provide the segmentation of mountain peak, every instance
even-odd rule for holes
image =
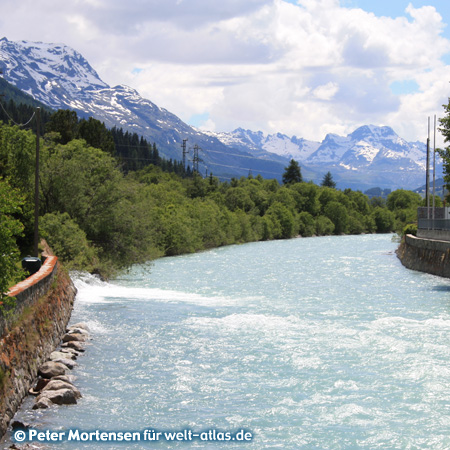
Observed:
[[[360,139],[362,140],[368,137],[385,138],[389,138],[391,139],[397,137],[397,136],[393,129],[387,126],[363,125],[347,136],[352,140],[356,139]]]
[[[67,45],[25,41],[10,41],[5,37],[0,42],[0,66],[6,79],[21,89],[32,94],[36,99],[53,107],[59,108],[64,106],[62,99],[75,100],[84,89],[96,89],[109,87],[100,78],[96,72],[82,55]]]

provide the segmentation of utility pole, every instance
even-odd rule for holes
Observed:
[[[37,107],[36,110],[36,151],[35,174],[35,209],[34,232],[34,254],[37,258],[38,256],[39,227],[38,229],[39,223],[39,170],[40,136],[40,107]]]
[[[0,97],[5,97],[5,94],[0,93]],[[0,68],[0,75],[3,75],[3,72]]]
[[[193,171],[199,173],[199,162],[202,161],[199,157],[199,150],[201,150],[197,144],[194,147],[193,166]]]
[[[430,219],[430,210],[429,212],[430,204],[429,192],[430,188],[429,172],[430,156],[430,117],[428,117],[428,127],[427,148],[426,169],[426,197],[427,215],[427,219]]]
[[[186,143],[188,139],[183,139],[183,142],[181,146],[182,147],[182,151],[183,167],[185,171],[186,169],[186,155],[188,152],[187,148],[186,147]]]
[[[434,224],[435,216],[435,192],[436,172],[436,115],[434,115],[434,135],[433,156],[433,188],[432,193],[433,191],[432,206],[433,210],[432,208],[433,229],[435,228]]]

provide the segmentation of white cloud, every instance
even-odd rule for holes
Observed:
[[[210,113],[206,126],[214,126],[217,131],[227,131],[239,126],[269,132],[280,132],[321,141],[327,132],[347,133],[364,124],[390,125],[408,140],[423,139],[423,124],[429,114],[441,114],[449,92],[449,70],[440,60],[450,49],[450,42],[442,37],[443,21],[435,8],[430,6],[416,9],[409,4],[404,16],[399,18],[377,17],[360,9],[341,8],[338,0],[298,0],[298,6],[281,0],[161,0],[76,0],[65,2],[54,0],[12,2],[5,0],[2,4],[1,26],[6,37],[14,40],[25,39],[67,43],[84,55],[105,81],[112,85],[123,83],[134,87],[144,96],[186,120],[195,115]],[[389,85],[405,80],[414,81],[419,87],[418,91],[400,96],[393,95]]]
[[[331,100],[336,93],[338,92],[339,88],[337,84],[337,83],[332,82],[328,82],[327,84],[319,86],[318,87],[314,89],[313,93],[315,97],[321,100]]]

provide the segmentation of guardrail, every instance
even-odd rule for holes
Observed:
[[[0,316],[0,337],[4,335],[8,328],[13,322],[22,312],[26,306],[30,306],[36,302],[39,298],[48,292],[57,270],[57,262],[58,258],[55,256],[47,256],[39,271],[12,287],[7,294],[7,295],[16,299],[16,303],[14,309],[8,313],[7,317]]]
[[[450,220],[446,219],[429,219],[419,218],[418,221],[418,229],[437,230],[450,230]]]

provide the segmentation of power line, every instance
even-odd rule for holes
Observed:
[[[9,120],[15,125],[19,127],[24,127],[28,125],[33,119],[36,113],[36,111],[34,111],[31,117],[26,123],[20,124],[16,123],[6,110],[3,105],[1,101],[0,104],[0,106],[3,111]],[[0,94],[0,97],[5,97],[5,94]],[[0,75],[4,74],[3,73],[2,69],[1,71],[0,69]]]
[[[237,169],[251,171],[254,169],[244,167],[234,166],[221,164],[215,163],[208,163],[208,165],[211,165],[224,167]],[[263,170],[257,170],[258,173],[266,173],[274,175],[280,175],[280,173],[276,172],[267,171]]]
[[[20,124],[14,121],[14,120],[9,114],[4,107],[2,103],[3,102],[0,102],[0,106],[3,111],[10,121],[15,125],[19,127],[24,127],[28,125],[33,119],[35,117],[36,111],[34,111],[30,119],[25,123]]]

